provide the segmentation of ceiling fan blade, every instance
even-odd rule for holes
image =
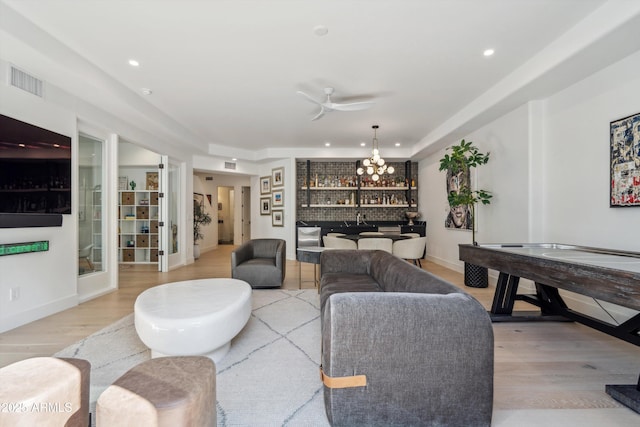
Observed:
[[[330,108],[334,110],[343,111],[355,111],[367,109],[373,106],[376,102],[368,101],[366,102],[361,102],[341,104],[335,103],[330,104],[329,106],[325,105],[323,106]]]
[[[303,96],[304,97],[309,101],[315,104],[320,105],[321,105],[321,102],[318,101],[313,98],[304,92],[300,91],[297,91],[296,93]]]
[[[322,117],[325,113],[325,109],[322,105],[320,111],[320,112],[310,120],[314,121]]]

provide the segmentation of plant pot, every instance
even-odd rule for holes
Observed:
[[[465,263],[464,267],[464,283],[466,286],[478,288],[484,288],[488,287],[488,268],[468,263]]]
[[[199,244],[194,244],[193,252],[194,256],[194,260],[197,260],[200,256],[200,249]]]

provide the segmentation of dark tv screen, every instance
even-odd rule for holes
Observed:
[[[26,213],[71,214],[71,138],[0,114],[0,213]]]

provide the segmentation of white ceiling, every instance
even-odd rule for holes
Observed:
[[[373,124],[379,124],[380,148],[390,157],[416,157],[460,134],[476,122],[532,99],[540,98],[566,81],[577,78],[638,49],[640,37],[614,49],[616,30],[638,28],[638,14],[630,16],[636,23],[600,22],[593,16],[607,18],[613,7],[603,9],[604,0],[234,0],[2,0],[1,53],[4,59],[154,134],[205,153],[258,160],[283,153],[328,152],[362,157],[371,147],[360,148],[360,141],[371,142]],[[375,100],[375,107],[365,111],[329,113],[317,121],[310,121],[319,109],[295,92],[300,89],[321,99],[326,86],[335,87],[334,102]],[[328,34],[320,38],[313,31],[317,25],[327,26]],[[141,62],[137,69],[127,64],[131,57]],[[495,48],[495,55],[486,59],[483,50]],[[142,95],[141,88],[152,89],[152,96]],[[637,4],[638,0],[614,0],[620,3]],[[26,24],[24,17],[45,32]]]

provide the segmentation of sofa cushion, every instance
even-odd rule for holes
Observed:
[[[271,258],[275,261],[275,255],[281,242],[280,239],[254,239],[252,247],[253,251],[253,258]]]
[[[485,310],[472,296],[462,293],[441,294],[392,292],[344,293],[333,294],[327,301],[322,322],[322,370],[330,377],[366,376],[366,387],[324,388],[325,407],[331,426],[489,426],[491,422],[493,395],[493,332],[490,320]]]
[[[371,254],[371,259],[369,265],[370,274],[382,287],[385,292],[403,292],[426,293],[442,294],[459,293],[463,292],[461,289],[446,281],[404,260],[389,254],[383,251],[377,251]]]
[[[254,266],[258,268],[258,267],[269,266],[274,266],[276,265],[275,260],[275,258],[253,258],[248,260],[241,264],[242,267],[249,267]]]
[[[320,311],[322,312],[325,304],[329,297],[334,293],[347,292],[381,292],[382,288],[379,283],[367,274],[341,273],[327,273],[322,275],[321,287],[321,304]]]

